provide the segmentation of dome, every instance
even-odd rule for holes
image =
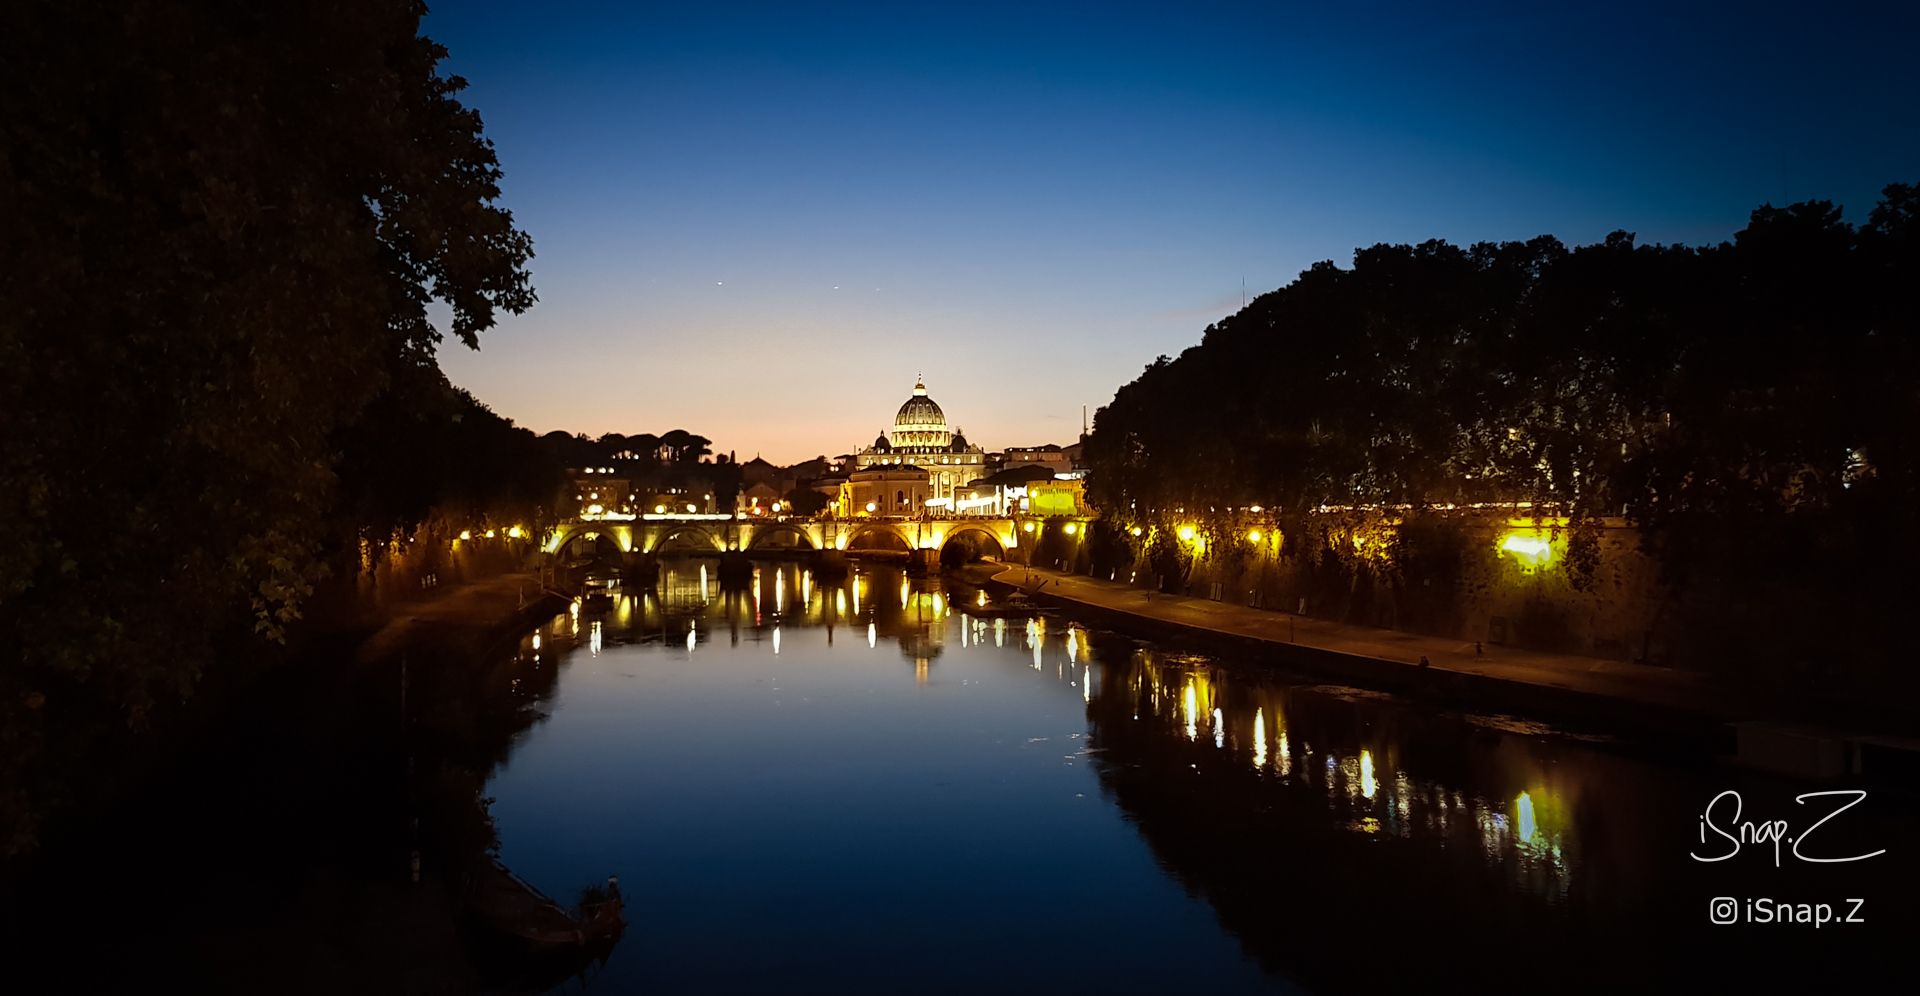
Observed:
[[[899,408],[895,422],[895,428],[921,430],[946,428],[946,422],[942,408],[928,396],[923,382],[917,382],[911,396]]]
[[[893,447],[926,447],[945,448],[951,441],[952,433],[948,430],[944,412],[927,394],[924,382],[916,382],[912,395],[900,406],[890,435]]]

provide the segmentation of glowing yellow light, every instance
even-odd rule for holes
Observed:
[[[781,630],[779,626],[775,626],[772,635],[772,645],[774,654],[779,655],[781,647]]]
[[[1077,530],[1077,524],[1070,522],[1064,525],[1063,530],[1066,535],[1074,535]]]
[[[1196,690],[1190,678],[1184,693],[1183,709],[1185,722],[1185,731],[1190,741],[1197,739],[1197,727],[1196,723],[1197,701]]]
[[[1192,541],[1196,535],[1196,529],[1191,525],[1183,525],[1178,528],[1177,533],[1178,537],[1183,541]]]
[[[1254,543],[1259,543],[1262,539],[1262,535],[1261,531],[1257,529],[1249,530],[1248,539]]]
[[[666,506],[662,504],[657,504],[654,507],[655,514],[664,514],[666,511]]]
[[[870,649],[876,647],[877,643],[877,629],[874,623],[870,621],[868,629],[867,636]]]
[[[1136,526],[1130,530],[1132,536],[1139,537],[1143,535],[1143,528]]]
[[[1373,761],[1370,750],[1362,749],[1360,760],[1360,787],[1362,795],[1368,799],[1374,798],[1378,788],[1378,783],[1375,777]]]
[[[1253,728],[1254,747],[1253,752],[1253,764],[1256,770],[1264,769],[1267,759],[1267,743],[1265,729],[1263,709],[1257,707]]]
[[[509,528],[507,535],[511,538],[518,539],[525,537],[525,531],[521,526],[516,525]]]
[[[532,635],[531,644],[531,649],[535,651],[539,651],[542,645],[540,633],[536,633]]]
[[[987,597],[984,589],[978,592],[976,601],[976,605],[984,607],[987,603]]]
[[[1257,514],[1263,512],[1263,507],[1259,505],[1248,506],[1250,511]]]
[[[464,540],[471,540],[471,530],[463,530],[459,535],[459,539]]]
[[[492,529],[488,529],[485,534],[485,538],[491,539],[496,537],[496,531]]]
[[[772,512],[778,514],[781,510],[781,503],[777,501],[773,501],[770,506]]]
[[[876,511],[877,507],[876,503],[871,501],[865,504],[865,509],[868,513],[872,513]]]
[[[685,506],[688,513],[693,513],[697,511],[697,507],[694,503],[689,503]]]
[[[1524,567],[1531,569],[1545,566],[1552,558],[1551,540],[1535,531],[1530,529],[1512,531],[1505,535],[1500,544],[1500,550],[1513,554]]]

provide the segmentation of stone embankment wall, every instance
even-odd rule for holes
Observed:
[[[1323,513],[1289,524],[1242,515],[1208,522],[1108,523],[1073,558],[1080,571],[1165,590],[1353,623],[1501,645],[1667,664],[1668,641],[1661,633],[1667,600],[1655,564],[1640,552],[1637,533],[1620,520],[1594,520],[1578,531],[1561,520],[1533,520],[1504,513],[1464,512],[1402,516],[1373,513]]]

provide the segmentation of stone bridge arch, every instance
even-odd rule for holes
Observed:
[[[632,528],[627,524],[595,521],[584,521],[562,524],[557,530],[546,546],[546,553],[550,556],[564,559],[570,548],[579,542],[591,538],[604,538],[610,540],[622,554],[633,550]]]
[[[914,547],[912,536],[898,525],[891,523],[863,523],[853,527],[847,532],[845,549],[850,550],[860,549],[911,552]]]
[[[667,552],[689,552],[693,553],[724,552],[726,548],[723,539],[712,530],[703,525],[692,523],[673,523],[661,527],[648,552],[656,554]]]
[[[969,523],[955,526],[949,529],[942,538],[940,548],[944,560],[948,547],[957,544],[978,556],[990,556],[996,559],[1004,559],[1008,548],[1005,539],[987,526]]]
[[[787,548],[774,541],[774,537],[791,537],[793,541],[792,548],[809,550],[816,549],[818,545],[813,536],[800,526],[786,522],[759,522],[753,524],[746,546],[749,551],[766,549],[771,550]]]

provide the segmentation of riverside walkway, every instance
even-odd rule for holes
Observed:
[[[354,656],[359,667],[397,660],[404,652],[430,646],[453,655],[475,654],[522,625],[530,625],[565,607],[565,601],[546,592],[534,574],[512,573],[448,585],[446,590],[394,607],[385,623],[362,643]]]
[[[1597,658],[1484,645],[1478,654],[1470,641],[1358,626],[1193,597],[1150,592],[1133,585],[1015,565],[995,575],[994,581],[1013,586],[1037,598],[1075,604],[1161,628],[1172,627],[1198,635],[1259,647],[1280,661],[1393,685],[1440,687],[1494,707],[1524,710],[1533,708],[1663,726],[1714,727],[1731,721],[1766,718],[1774,712],[1755,700],[1734,693],[1704,674]],[[1431,667],[1418,666],[1424,655]]]

